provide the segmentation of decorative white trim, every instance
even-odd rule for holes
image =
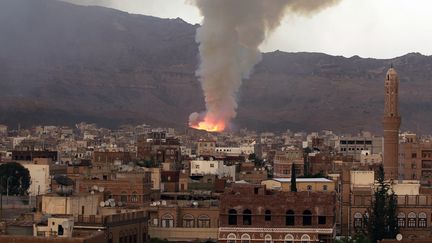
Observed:
[[[248,233],[273,233],[271,232],[278,233],[308,233],[329,234],[333,234],[334,230],[333,228],[251,228],[229,227],[220,227],[218,232],[228,232],[232,233],[234,232],[239,233],[237,232]]]

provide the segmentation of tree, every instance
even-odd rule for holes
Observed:
[[[292,163],[291,172],[291,192],[297,192],[296,181],[296,174],[295,165],[296,164]]]
[[[10,162],[12,163],[0,164],[0,182],[1,192],[4,196],[8,193],[10,195],[22,195],[26,194],[28,189],[30,185],[30,175],[28,170],[20,164],[15,162]]]
[[[396,216],[397,206],[396,196],[391,189],[389,183],[385,182],[384,171],[382,165],[378,168],[377,179],[377,185],[373,196],[371,212],[369,213],[370,217],[367,223],[368,229],[369,237],[372,243],[376,243],[377,241],[385,238],[390,239],[394,239],[399,232],[397,221],[397,214]]]

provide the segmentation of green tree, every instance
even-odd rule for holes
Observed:
[[[296,164],[292,163],[291,170],[291,192],[297,192],[296,181],[296,172],[295,165]]]
[[[370,241],[366,235],[364,234],[356,234],[355,236],[351,237],[346,237],[342,239],[335,240],[335,243],[370,243]]]
[[[26,194],[28,189],[30,185],[30,175],[28,170],[20,164],[15,162],[3,164],[0,165],[0,182],[1,192],[4,196],[8,193],[10,195],[22,195]]]
[[[367,223],[369,236],[371,242],[374,243],[385,238],[390,239],[394,239],[399,232],[397,224],[397,215],[396,217],[397,206],[396,197],[394,193],[391,189],[389,183],[385,182],[384,170],[381,165],[378,170],[377,177],[377,185],[373,196],[372,205],[370,213],[369,212],[370,217]]]

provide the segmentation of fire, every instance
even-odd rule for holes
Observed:
[[[204,121],[202,121],[195,125],[191,125],[191,127],[196,129],[203,130],[210,132],[222,132],[224,129],[225,131],[226,124],[225,126],[225,121],[221,120],[217,121],[212,121],[214,120],[207,118],[209,117],[205,117]]]

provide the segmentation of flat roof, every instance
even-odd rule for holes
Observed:
[[[326,178],[296,178],[296,182],[331,182],[333,181]],[[273,178],[273,180],[283,183],[284,182],[291,182],[291,178]]]

